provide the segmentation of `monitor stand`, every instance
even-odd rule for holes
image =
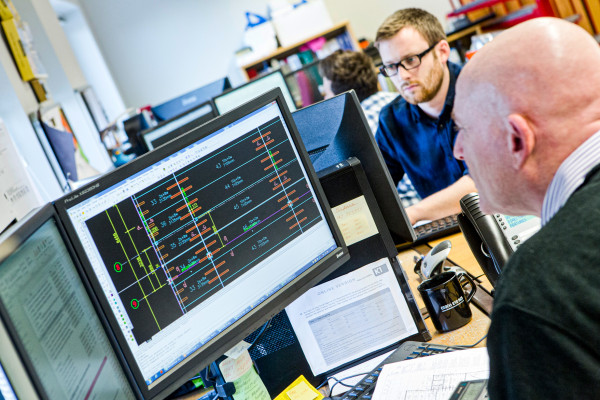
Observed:
[[[201,378],[204,383],[205,387],[213,387],[217,396],[213,399],[228,400],[234,400],[233,395],[235,392],[235,387],[233,382],[226,382],[218,366],[219,362],[223,361],[227,357],[223,356],[218,359],[219,360],[213,362],[200,373]]]

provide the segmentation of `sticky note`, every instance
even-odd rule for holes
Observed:
[[[303,375],[301,375],[280,394],[273,400],[320,400],[325,397],[309,383]]]

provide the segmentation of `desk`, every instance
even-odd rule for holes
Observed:
[[[417,304],[420,309],[424,307],[423,300],[418,292],[417,287],[421,282],[419,277],[414,271],[415,262],[414,257],[426,254],[430,249],[438,243],[444,240],[450,240],[452,244],[452,250],[450,251],[449,258],[453,263],[460,266],[475,276],[483,275],[482,271],[470,250],[461,232],[425,245],[418,246],[413,249],[406,250],[399,253],[398,258],[407,275],[410,287],[416,300]],[[433,337],[431,342],[447,345],[468,345],[476,342],[480,339],[487,333],[491,321],[487,315],[473,305],[470,306],[473,313],[473,319],[465,326],[453,331],[445,333],[440,333],[436,331],[430,318],[426,318],[425,322]],[[491,291],[492,287],[488,280],[484,276],[480,278],[484,287]],[[485,340],[476,346],[479,347],[485,346]]]

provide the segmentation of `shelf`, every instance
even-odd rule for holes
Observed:
[[[476,0],[469,3],[447,14],[448,18],[449,17],[459,16],[469,12],[478,10],[484,8],[490,7],[494,5],[506,2],[508,0]]]
[[[244,72],[252,68],[260,67],[265,62],[267,62],[273,59],[282,59],[298,52],[298,49],[307,43],[315,39],[322,37],[329,39],[336,37],[350,30],[348,22],[346,21],[335,25],[331,28],[318,34],[309,37],[302,41],[290,46],[280,48],[268,55],[252,62],[241,67]],[[353,45],[356,49],[360,49],[351,31],[350,35],[353,41]]]

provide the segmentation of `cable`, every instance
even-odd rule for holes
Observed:
[[[272,320],[272,318],[271,318],[262,326],[259,332],[250,345],[247,350],[249,351],[249,350],[253,348],[253,347],[261,336],[262,336],[271,322]]]
[[[354,387],[354,385],[350,385],[343,383],[343,381],[348,379],[366,375],[371,372],[369,371],[370,372],[360,373],[356,374],[347,376],[338,380],[335,376],[327,377],[325,382],[318,386],[317,389],[318,389],[325,385],[331,379],[335,381],[335,383],[330,387],[329,392],[329,396],[327,397],[331,397],[333,392],[333,389],[338,383],[346,387],[350,388]]]
[[[458,345],[454,347],[471,348],[472,348],[476,346],[483,341],[487,336],[487,332],[485,335],[476,342],[470,345]]]

